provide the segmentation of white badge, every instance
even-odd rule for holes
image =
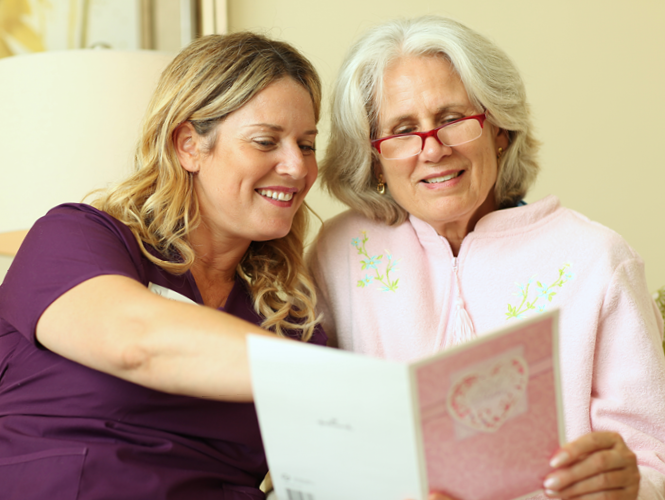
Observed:
[[[196,302],[186,297],[185,296],[165,287],[149,282],[148,289],[152,292],[165,298],[182,302],[192,304],[198,305]]]

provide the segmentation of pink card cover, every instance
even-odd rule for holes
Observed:
[[[549,460],[560,445],[556,381],[552,332],[556,317],[548,315],[535,322],[529,322],[515,330],[452,352],[415,368],[424,448],[430,490],[443,492],[462,500],[506,500],[516,498],[541,489],[544,476],[551,471]]]

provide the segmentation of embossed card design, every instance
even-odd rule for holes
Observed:
[[[423,440],[429,487],[445,491],[457,498],[483,500],[512,499],[540,489],[543,477],[550,471],[548,461],[559,446],[559,430],[553,344],[549,331],[552,327],[547,321],[527,324],[515,331],[474,344],[433,361],[426,361],[415,368]]]

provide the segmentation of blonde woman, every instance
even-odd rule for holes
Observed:
[[[302,262],[302,242],[308,220],[304,198],[316,178],[315,143],[321,96],[319,79],[310,63],[289,45],[248,33],[200,38],[178,55],[163,74],[148,110],[136,156],[136,172],[121,184],[98,197],[91,205],[69,204],[56,207],[34,225],[0,288],[0,481],[4,498],[43,499],[57,492],[60,498],[188,499],[263,499],[258,485],[268,471],[251,396],[245,341],[246,334],[277,335],[324,345],[326,336],[316,323],[314,295]],[[72,147],[76,147],[76,131],[72,129]]]

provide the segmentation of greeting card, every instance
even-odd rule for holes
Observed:
[[[430,490],[441,491],[461,500],[511,500],[540,490],[544,476],[550,471],[549,459],[564,441],[558,370],[557,311],[514,324],[503,330],[481,336],[477,340],[411,363],[398,363],[291,341],[254,336],[248,339],[256,406],[273,481],[280,499],[314,500],[425,499]]]

